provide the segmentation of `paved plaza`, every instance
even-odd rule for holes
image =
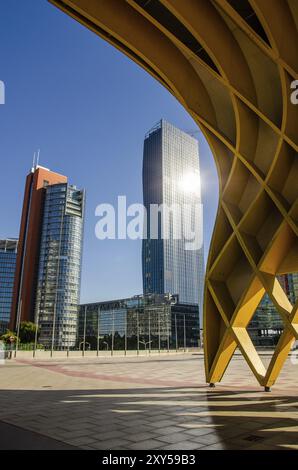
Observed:
[[[0,366],[0,448],[23,449],[64,449],[76,448],[85,449],[174,450],[215,449],[298,449],[298,404],[297,400],[298,380],[298,361],[288,359],[279,379],[271,393],[267,393],[258,385],[245,362],[239,354],[234,357],[221,384],[212,389],[205,384],[204,376],[203,357],[201,353],[171,354],[150,356],[65,358],[61,357],[50,359],[23,357],[6,361],[5,365]],[[269,357],[263,356],[264,363],[268,363]]]

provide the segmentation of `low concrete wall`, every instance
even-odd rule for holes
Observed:
[[[15,355],[15,351],[12,351],[11,357],[13,358],[26,359],[31,360],[32,358],[40,360],[46,360],[62,358],[83,358],[81,357],[89,358],[104,357],[108,358],[115,357],[150,356],[155,356],[168,354],[172,355],[179,354],[194,352],[199,353],[203,350],[196,348],[189,348],[185,350],[184,349],[174,350],[160,350],[162,351],[154,350],[149,351],[141,350],[140,349],[139,354],[136,350],[132,350],[126,351],[120,351],[116,350],[111,353],[111,351],[104,351],[100,350],[97,356],[97,351],[86,351],[84,352],[76,350],[76,351],[54,351],[51,356],[51,351],[37,350],[34,355],[34,351],[24,351],[18,350]]]

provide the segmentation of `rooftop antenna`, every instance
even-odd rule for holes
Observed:
[[[33,156],[32,167],[32,172],[34,172],[35,166],[36,153],[34,152]]]
[[[40,149],[39,148],[37,152],[36,167],[39,165],[40,152]]]

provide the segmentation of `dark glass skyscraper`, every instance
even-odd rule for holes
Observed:
[[[18,240],[16,239],[1,239],[0,242],[0,333],[4,333],[8,328],[10,320],[12,300],[13,296],[14,279],[15,275],[16,263]]]
[[[79,303],[83,230],[84,208],[84,191],[65,183],[50,185],[46,189],[44,204],[39,261],[35,316],[35,322],[40,326],[40,342],[47,346],[63,348],[75,346],[78,323],[78,307]]]
[[[161,120],[156,126],[151,129],[145,137],[143,161],[143,193],[144,205],[147,210],[147,238],[143,240],[142,255],[143,285],[144,294],[152,293],[161,294],[168,292],[179,295],[180,302],[190,304],[198,304],[202,312],[204,275],[204,268],[202,238],[200,244],[190,249],[188,243],[190,230],[201,231],[203,223],[202,218],[198,141],[189,135],[165,121]],[[149,215],[151,204],[163,207],[159,215],[159,227],[157,236],[152,236],[152,220]],[[180,216],[176,216],[180,209]]]

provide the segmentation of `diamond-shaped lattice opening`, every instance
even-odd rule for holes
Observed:
[[[249,171],[241,161],[237,160],[232,177],[228,183],[223,195],[223,199],[235,223],[238,224],[261,189],[260,185],[256,179]]]
[[[249,251],[256,264],[259,262],[282,221],[282,216],[277,208],[264,190],[251,207],[248,213],[241,223],[239,227],[240,232]]]
[[[210,284],[227,318],[230,319],[234,312],[237,305],[248,286],[250,285],[253,273],[252,269],[239,243],[236,238],[232,238],[229,244],[228,243],[215,264],[210,277]]]
[[[253,343],[256,348],[265,348],[271,349],[275,348],[277,344],[284,327],[282,319],[279,313],[267,294],[265,294],[258,306],[247,328],[249,335]]]
[[[293,308],[292,300],[298,299],[297,297],[292,276],[286,275],[276,277],[266,275],[267,292],[263,297],[257,308],[247,329],[254,347],[260,350],[265,349],[266,353],[262,355],[262,361],[267,368],[266,379],[266,384],[270,386],[274,383],[274,373],[272,374],[278,355],[280,359],[279,366],[281,366],[292,346],[297,328],[290,328],[287,319],[294,325]],[[298,284],[298,275],[295,280]],[[268,294],[269,290],[273,300]]]
[[[246,328],[250,322],[259,304],[265,293],[265,289],[263,285],[258,276],[255,276],[242,299],[241,304],[237,310],[237,314],[233,321],[233,327],[242,328]]]
[[[281,348],[281,353],[284,348],[290,347],[294,338],[292,330],[290,333],[286,318],[292,322],[292,314],[293,306],[298,297],[297,293],[298,275],[285,275],[276,277],[268,275],[265,278],[267,287],[267,291],[258,306],[247,329],[253,344],[258,349],[266,349],[271,351],[271,354],[267,353],[262,359],[265,365],[269,366],[270,359],[275,353],[277,347]],[[295,290],[295,281],[296,283],[296,293]]]

